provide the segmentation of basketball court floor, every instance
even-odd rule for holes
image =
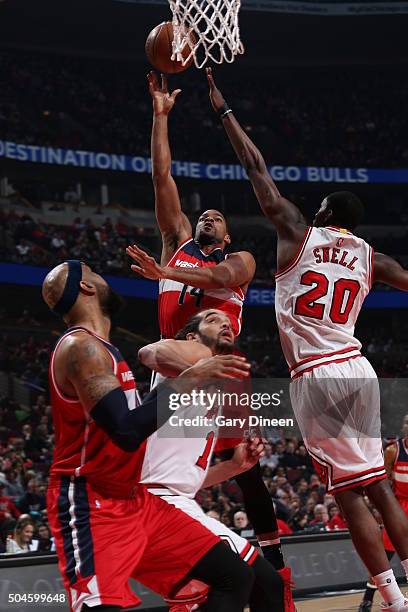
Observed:
[[[340,595],[336,595],[325,597],[321,597],[296,601],[296,607],[299,612],[356,612],[361,601],[363,591],[359,591]],[[381,608],[381,599],[378,593],[375,596],[372,612],[380,612]],[[402,587],[403,592],[406,596],[408,592],[408,587]]]

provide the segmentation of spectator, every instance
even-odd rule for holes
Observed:
[[[296,512],[290,521],[290,527],[292,528],[293,532],[296,532],[303,531],[306,527],[308,523],[308,515],[307,511],[304,509],[297,512]]]
[[[247,515],[245,511],[241,510],[240,510],[236,512],[235,513],[233,517],[233,530],[240,535],[242,531],[244,531],[248,529],[249,523]]]
[[[348,529],[347,524],[338,507],[336,503],[332,503],[328,505],[328,510],[329,520],[327,523],[327,528],[330,530],[343,530]]]
[[[206,512],[206,515],[219,521],[220,519],[220,513],[217,511],[213,509]]]
[[[4,495],[4,487],[5,489],[4,483],[0,480],[0,523],[6,520],[12,518],[16,519],[20,516],[21,512],[15,505],[9,496]]]
[[[49,527],[46,523],[43,523],[38,526],[37,531],[37,539],[33,539],[30,545],[30,550],[41,552],[55,551],[55,544],[54,539],[51,535]]]
[[[290,535],[294,532],[293,531],[288,524],[284,521],[280,519],[277,519],[277,523],[279,532],[279,536]]]
[[[21,512],[29,514],[42,512],[46,507],[46,499],[44,493],[40,489],[38,482],[34,479],[31,479],[27,484],[27,490],[24,496],[18,500],[17,505]]]
[[[4,483],[4,488],[3,493],[14,500],[14,499],[23,495],[24,493],[24,489],[18,476],[16,470],[12,469],[5,470],[4,480],[0,480],[0,486]]]
[[[260,463],[261,467],[268,467],[272,470],[275,470],[279,462],[279,460],[278,456],[273,454],[272,451],[272,447],[270,444],[266,444],[265,447],[264,452],[264,456],[260,458]]]
[[[314,516],[313,520],[310,521],[310,525],[315,525],[320,524],[327,525],[329,518],[328,513],[326,507],[322,504],[317,504],[314,508]]]
[[[31,518],[22,515],[18,520],[14,531],[13,538],[8,539],[6,545],[6,551],[10,554],[17,554],[29,552],[34,532],[34,524]]]

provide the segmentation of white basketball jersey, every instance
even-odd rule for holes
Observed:
[[[365,298],[371,289],[373,265],[373,249],[365,241],[346,230],[334,227],[308,227],[303,241],[297,254],[290,265],[276,275],[275,307],[282,348],[293,378],[322,365],[333,362],[337,363],[360,356],[361,343],[354,337],[355,324]]]
[[[172,432],[172,426],[167,422],[147,439],[140,483],[160,485],[177,495],[193,498],[202,487],[209,468],[213,451],[217,438],[217,430],[215,426],[198,425],[187,426],[183,428],[178,427],[174,437],[169,437]],[[204,406],[197,406],[183,410],[183,417],[190,418],[208,416],[208,412]],[[160,374],[156,374],[154,386],[165,379]],[[181,413],[180,409],[175,414]]]

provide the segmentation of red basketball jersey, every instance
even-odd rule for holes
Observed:
[[[95,490],[108,497],[131,497],[134,488],[140,479],[141,468],[145,451],[145,443],[135,452],[126,452],[119,448],[88,414],[78,399],[66,396],[57,386],[54,369],[55,356],[62,342],[70,335],[80,333],[87,333],[98,339],[110,354],[112,361],[112,368],[127,398],[129,410],[135,409],[139,403],[134,377],[127,364],[116,347],[82,327],[75,327],[68,330],[59,340],[52,354],[49,371],[50,390],[55,438],[55,448],[50,474],[50,479],[64,475],[83,476]]]
[[[392,474],[394,493],[399,500],[404,499],[408,500],[408,448],[406,445],[406,438],[397,440],[395,444],[397,445],[397,455],[394,464]]]
[[[159,286],[159,322],[162,338],[173,338],[177,333],[195,313],[206,309],[215,308],[226,312],[230,317],[234,334],[239,335],[241,328],[243,304],[245,297],[241,287],[205,290],[182,284],[177,281],[162,279]],[[181,244],[167,265],[171,267],[190,268],[200,268],[214,266],[225,260],[227,256],[219,247],[207,255],[202,252],[198,244],[192,238]]]

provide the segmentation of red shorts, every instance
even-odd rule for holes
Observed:
[[[385,550],[395,552],[395,548],[390,539],[385,529],[384,529],[382,533],[383,537],[383,542]],[[408,516],[408,498],[397,498],[402,508],[407,516]]]
[[[104,497],[96,493],[83,477],[75,478],[65,476],[48,488],[47,499],[48,520],[55,540],[59,566],[69,598],[72,612],[79,612],[85,603],[90,607],[103,604],[130,607],[140,604],[140,599],[131,591],[128,581],[131,576],[165,597],[188,573],[201,558],[221,540],[199,523],[178,509],[146,491],[144,487],[138,487],[135,497],[130,499],[117,499]]]

